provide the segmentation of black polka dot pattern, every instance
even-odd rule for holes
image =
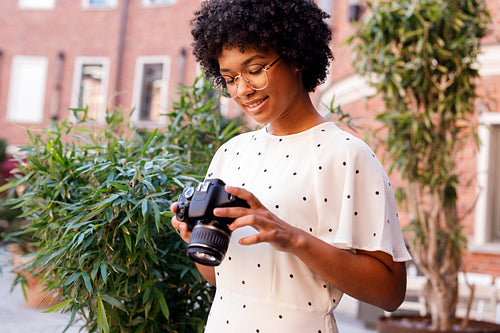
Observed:
[[[393,244],[383,244],[386,234],[398,234],[384,232],[384,228],[399,228],[397,212],[391,200],[392,191],[390,183],[374,153],[358,139],[328,123],[296,135],[277,137],[268,134],[263,130],[241,135],[226,144],[220,149],[207,172],[207,176],[220,178],[230,185],[242,187],[255,194],[261,203],[281,219],[330,244],[340,242],[345,246],[364,246],[383,249],[393,249]],[[222,264],[216,268],[217,294],[206,327],[206,333],[233,332],[278,332],[303,333],[330,332],[328,326],[334,326],[335,322],[325,324],[325,316],[329,309],[338,305],[342,293],[326,282],[313,277],[308,267],[296,257],[285,252],[276,251],[271,245],[265,243],[249,246],[240,245],[237,240],[257,233],[252,227],[244,227],[233,232],[227,254]],[[305,327],[300,320],[305,320],[309,329],[297,331],[296,327]],[[391,240],[395,244],[404,244],[401,239]]]

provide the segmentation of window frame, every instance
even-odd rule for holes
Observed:
[[[166,0],[170,2],[166,3],[159,3],[161,4],[152,3],[152,0],[142,0],[142,6],[148,8],[160,7],[164,7],[173,6],[177,4],[177,0]]]
[[[7,121],[15,123],[32,124],[38,124],[43,121],[45,108],[49,62],[48,57],[40,56],[33,56],[15,55],[12,59],[8,98],[7,103],[7,110],[6,117]],[[24,76],[17,75],[27,70],[21,66],[26,65],[40,65],[39,79],[35,80],[33,68],[30,69],[30,75],[29,82],[33,84],[36,80],[39,86],[25,84]],[[29,117],[21,106],[29,101],[32,105],[38,96],[38,102],[36,106],[31,105],[25,109],[36,112],[29,112]],[[23,95],[26,93],[26,89],[29,90],[30,99],[26,99]],[[36,89],[36,94],[32,93]]]
[[[101,5],[93,5],[89,2],[92,0],[82,0],[82,4],[81,5],[83,9],[90,10],[99,10],[114,9],[116,8],[118,4],[118,0],[106,0],[107,4]]]
[[[19,0],[18,3],[18,8],[22,10],[52,10],[54,9],[56,4],[56,0],[45,0],[46,4],[40,5],[40,0],[36,1],[28,0]]]
[[[131,121],[138,127],[145,128],[162,124],[166,124],[166,116],[160,116],[158,121],[148,120],[142,120],[138,118],[141,113],[141,107],[140,103],[142,98],[142,88],[143,82],[142,82],[144,71],[144,66],[148,64],[163,64],[163,69],[162,74],[163,82],[160,89],[160,109],[166,112],[168,104],[169,87],[171,68],[171,58],[165,54],[161,56],[141,56],[136,59],[136,63],[134,77],[134,82],[132,100],[132,105],[135,109],[131,117]]]
[[[99,106],[97,114],[96,121],[100,124],[104,124],[107,104],[108,95],[109,75],[110,61],[108,57],[82,57],[77,57],[75,61],[72,87],[71,102],[71,108],[79,108],[79,93],[81,89],[81,82],[82,72],[83,66],[88,65],[101,65],[103,70],[103,77],[101,83],[101,96],[102,100]],[[70,117],[74,118],[71,113]]]
[[[494,239],[492,235],[493,219],[491,210],[494,204],[488,194],[492,191],[491,186],[491,181],[490,170],[496,168],[490,164],[492,144],[491,126],[500,126],[500,113],[488,112],[481,115],[479,119],[478,136],[479,134],[480,145],[477,164],[477,175],[478,195],[475,212],[474,235],[474,243],[471,248],[476,252],[500,253],[500,239]],[[495,176],[500,178],[500,172]]]

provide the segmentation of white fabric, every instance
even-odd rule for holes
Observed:
[[[391,254],[396,261],[405,261],[411,258],[404,243],[398,219],[395,201],[390,182],[382,166],[370,148],[362,141],[340,129],[333,123],[324,123],[303,132],[283,137],[268,134],[264,128],[234,138],[221,147],[215,155],[207,173],[207,178],[220,178],[229,185],[245,188],[254,194],[269,209],[286,222],[302,229],[337,247],[348,250],[362,249],[372,251],[380,250]],[[235,332],[268,333],[284,332],[291,333],[328,333],[337,332],[333,311],[343,294],[313,272],[300,260],[293,255],[277,251],[267,243],[243,247],[237,243],[240,238],[257,232],[251,227],[243,227],[233,232],[227,254],[221,265],[216,268],[217,290],[205,331],[209,333]]]

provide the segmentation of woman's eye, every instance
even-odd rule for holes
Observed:
[[[225,80],[227,85],[230,85],[235,83],[235,79],[232,77],[228,77],[224,76],[224,80]]]
[[[263,69],[263,67],[261,66],[252,66],[252,67],[248,69],[248,74],[253,75],[257,75],[261,73]]]

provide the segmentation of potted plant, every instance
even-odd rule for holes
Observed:
[[[29,144],[21,150],[25,153],[25,162],[18,166],[18,172],[0,191],[14,189],[22,183],[24,189],[20,196],[10,202],[23,210],[23,216],[30,221],[23,231],[33,235],[37,249],[26,268],[47,283],[46,289],[56,292],[61,302],[47,311],[63,310],[71,313],[71,323],[79,317],[88,332],[202,332],[213,293],[185,253],[185,245],[170,224],[169,204],[181,193],[184,183],[195,181],[195,177],[189,175],[207,168],[211,156],[221,143],[239,131],[234,122],[224,120],[218,111],[217,101],[210,95],[210,84],[199,77],[192,87],[182,88],[180,100],[169,114],[170,124],[167,131],[145,131],[136,129],[127,122],[128,115],[119,110],[106,114],[106,126],[100,129],[92,127],[94,123],[86,118],[86,110],[73,110],[77,121],[53,121],[50,126],[38,133],[29,132]]]
[[[382,93],[385,109],[377,118],[384,124],[386,153],[391,163],[391,171],[398,170],[406,185],[402,189],[407,207],[413,239],[410,243],[411,252],[418,267],[425,273],[427,280],[425,295],[431,318],[431,329],[439,331],[452,331],[458,297],[457,275],[462,266],[461,254],[467,243],[460,222],[462,218],[457,209],[457,188],[461,179],[457,171],[457,153],[465,142],[473,140],[477,143],[474,102],[476,98],[475,83],[478,73],[475,65],[480,46],[480,39],[487,34],[487,26],[490,19],[484,0],[433,0],[419,1],[409,0],[391,1],[383,0],[369,5],[370,11],[365,17],[357,32],[349,42],[354,44],[355,57],[354,66],[358,72],[369,77],[378,92]]]

